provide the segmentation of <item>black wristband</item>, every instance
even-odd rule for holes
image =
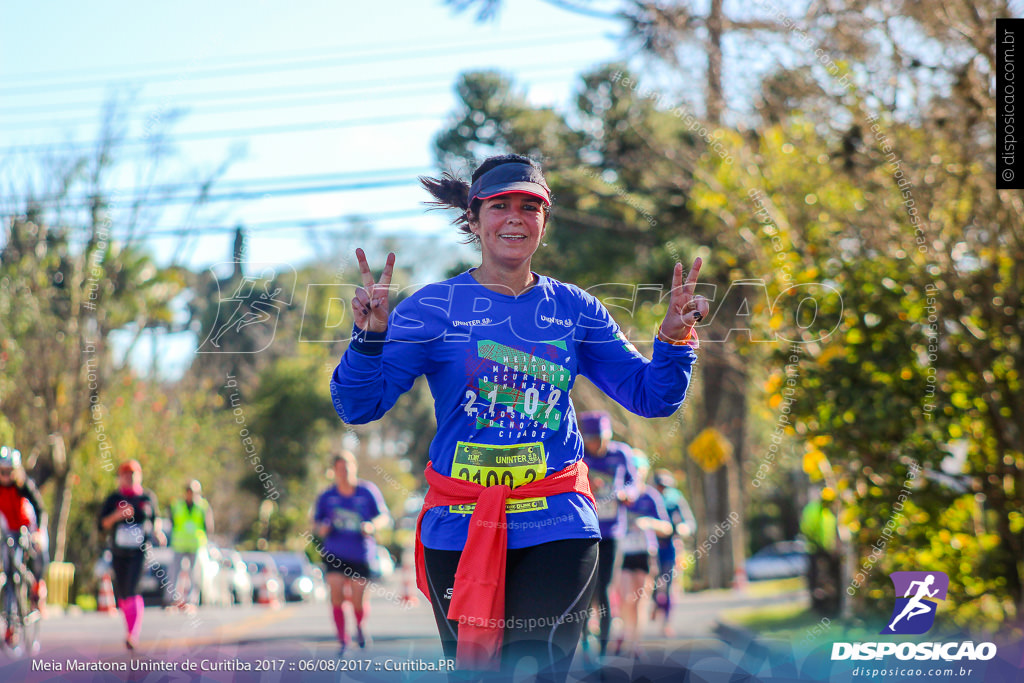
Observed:
[[[383,342],[385,342],[387,337],[387,331],[381,332],[375,332],[363,330],[354,325],[350,344],[350,348],[365,355],[380,355],[383,351]]]

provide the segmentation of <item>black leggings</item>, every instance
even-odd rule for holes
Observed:
[[[506,576],[505,627],[501,659],[503,672],[511,672],[522,659],[529,657],[536,659],[540,679],[564,682],[587,618],[597,574],[598,544],[596,539],[569,539],[507,551]],[[447,617],[456,570],[462,551],[447,551],[424,548],[425,566],[432,607],[446,658],[455,658],[459,623]]]
[[[599,560],[597,582],[595,593],[595,600],[597,604],[599,615],[599,651],[602,656],[606,653],[612,617],[609,596],[609,588],[614,574],[617,551],[617,539],[613,538],[601,539],[599,546]]]
[[[112,557],[113,585],[115,596],[119,600],[139,594],[138,587],[142,572],[145,556],[141,551],[124,554],[114,553]]]

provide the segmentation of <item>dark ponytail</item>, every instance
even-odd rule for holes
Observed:
[[[461,212],[452,222],[466,236],[465,243],[479,243],[479,238],[470,229],[470,221],[476,221],[482,201],[478,199],[469,202],[470,184],[460,179],[450,172],[443,172],[440,179],[423,176],[418,177],[422,186],[434,197],[435,201],[425,203],[436,209],[457,209]],[[472,182],[495,167],[507,163],[517,163],[528,164],[540,170],[539,164],[530,158],[516,154],[506,154],[487,158],[472,174]],[[546,222],[550,214],[550,207],[544,203],[543,208]]]
[[[444,172],[439,180],[421,175],[419,179],[424,188],[434,197],[436,201],[427,203],[440,208],[456,208],[464,211],[469,208],[468,196],[470,188],[469,184],[456,177],[451,172]]]

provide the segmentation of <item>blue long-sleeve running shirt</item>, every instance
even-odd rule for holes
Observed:
[[[577,287],[541,275],[536,286],[517,297],[494,292],[476,282],[469,271],[443,282],[427,285],[400,303],[390,315],[388,331],[378,334],[354,330],[353,339],[332,376],[331,393],[338,414],[346,423],[361,424],[381,418],[420,375],[426,375],[435,404],[437,431],[428,453],[436,472],[486,485],[504,484],[515,487],[561,470],[583,458],[583,446],[569,392],[580,373],[629,410],[645,417],[670,416],[683,402],[696,352],[689,346],[654,341],[652,361],[647,360],[630,344],[601,302]],[[536,499],[510,500],[507,505],[508,548],[521,548],[561,539],[601,538],[595,509],[581,494],[569,493]],[[424,517],[420,536],[425,547],[440,550],[463,550],[473,506],[433,507]]]
[[[607,451],[601,456],[584,453],[584,462],[588,466],[591,489],[595,499],[602,539],[620,538],[625,534],[627,517],[625,505],[617,498],[620,492],[632,492],[635,486],[636,471],[631,461],[633,454],[632,450],[627,444],[615,441],[608,442]]]

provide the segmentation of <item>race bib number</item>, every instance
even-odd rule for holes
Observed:
[[[620,542],[620,548],[624,554],[641,554],[650,552],[651,548],[651,539],[646,531],[635,526],[636,517],[630,515],[628,530]]]
[[[491,445],[458,441],[452,469],[452,477],[474,482],[483,486],[505,485],[514,488],[536,481],[546,476],[547,467],[546,456],[542,443],[503,445]],[[523,499],[509,499],[506,503],[506,513],[511,513],[547,509],[546,497]],[[475,504],[450,506],[451,513],[471,514],[475,508]]]
[[[136,524],[123,524],[118,526],[115,532],[114,543],[117,548],[128,549],[139,549],[143,544],[145,539],[145,535],[140,525]]]
[[[620,504],[616,494],[614,477],[606,473],[592,469],[589,473],[591,482],[592,492],[595,498],[597,515],[599,520],[611,520],[617,517]]]
[[[332,521],[333,528],[338,531],[347,531],[360,532],[363,520],[362,516],[357,511],[339,508],[334,510]]]

